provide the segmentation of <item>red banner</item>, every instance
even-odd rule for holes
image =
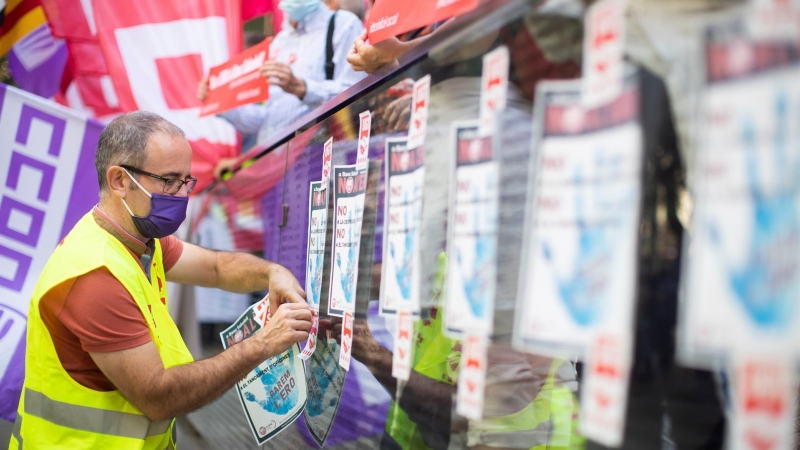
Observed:
[[[76,0],[40,0],[44,8],[54,37],[71,40],[97,43],[96,31],[94,28],[94,20],[91,2]]]
[[[224,63],[242,49],[240,0],[141,0],[134,2],[123,2],[115,0],[94,0],[93,4],[99,40],[116,93],[120,108],[125,111],[146,110],[158,113],[181,128],[192,146],[193,152],[192,174],[199,179],[198,192],[213,179],[213,169],[219,159],[236,156],[239,152],[238,134],[228,122],[214,116],[198,118],[201,105],[195,94],[198,82],[211,67]]]
[[[432,24],[470,11],[479,5],[477,0],[376,0],[366,24],[370,43],[374,44],[388,38]]]
[[[272,38],[267,38],[262,42],[244,51],[225,63],[211,68],[209,75],[209,90],[200,112],[200,117],[220,113],[242,105],[264,101],[269,98],[269,85],[266,79],[261,75],[260,68],[269,56],[269,46]]]

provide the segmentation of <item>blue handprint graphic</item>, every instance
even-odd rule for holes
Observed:
[[[744,145],[749,195],[753,205],[751,230],[745,262],[737,267],[730,266],[731,258],[724,254],[720,259],[726,267],[729,284],[737,299],[756,324],[764,327],[781,326],[787,324],[793,316],[792,311],[796,303],[798,292],[797,272],[800,267],[800,256],[797,251],[800,237],[800,223],[798,219],[797,196],[800,189],[800,153],[794,153],[794,162],[787,158],[788,108],[786,95],[780,92],[775,99],[774,110],[776,121],[775,133],[773,137],[775,165],[774,192],[767,193],[760,178],[757,154],[764,151],[758,144],[755,127],[751,118],[744,121],[741,139]],[[724,250],[722,239],[715,223],[707,223],[706,230],[708,237],[721,254]]]
[[[294,360],[294,350],[291,346],[288,351],[281,355],[269,359],[266,363],[271,364],[278,358],[283,360],[267,371],[262,373],[260,380],[267,395],[267,399],[259,399],[251,392],[247,391],[243,392],[245,399],[249,402],[257,403],[261,408],[271,413],[283,415],[289,413],[297,404],[299,396],[299,390],[295,388],[293,372],[291,364]]]
[[[316,254],[308,258],[308,274],[312,275],[309,281],[310,292],[308,292],[309,297],[309,303],[315,305],[319,305],[320,301],[322,278],[322,270],[321,270],[323,254]]]
[[[462,276],[462,281],[464,293],[474,317],[487,317],[487,307],[492,300],[490,290],[493,286],[494,271],[492,267],[496,257],[496,234],[476,232],[481,229],[481,215],[486,213],[486,211],[476,207],[473,211],[474,230],[476,231],[474,239],[474,256],[470,267],[461,249],[456,247],[456,261]],[[490,223],[496,222],[496,217],[488,217],[484,219]],[[477,191],[474,195],[476,206],[480,202]],[[489,186],[490,191],[493,186]]]
[[[404,249],[402,256],[398,256],[398,252],[396,252],[394,242],[390,242],[390,255],[394,263],[396,270],[395,274],[400,291],[403,299],[408,301],[411,297],[412,279],[412,265],[413,251],[415,240],[415,234],[412,228],[412,221],[410,217],[410,211],[412,207],[408,202],[408,191],[405,191],[404,200],[407,206],[404,216],[404,227],[405,231]]]
[[[575,171],[575,185],[580,186],[583,191],[576,196],[575,205],[578,245],[572,269],[569,274],[561,275],[555,269],[553,252],[548,241],[542,241],[542,253],[545,260],[553,267],[559,294],[571,316],[579,325],[587,326],[599,319],[608,295],[608,279],[612,276],[614,267],[614,246],[617,236],[622,235],[627,228],[624,224],[625,209],[631,207],[636,191],[629,189],[616,190],[612,187],[597,186],[592,183],[584,183],[580,168]],[[605,152],[600,150],[595,162],[599,173],[603,174],[607,172],[610,179],[615,179],[621,175],[622,158],[618,157],[606,159]],[[616,227],[597,221],[587,221],[586,207],[584,203],[589,196],[589,190],[594,204],[593,211],[616,212],[615,216],[624,225]]]
[[[340,369],[338,363],[339,347],[335,341],[329,341],[326,339],[320,339],[318,348],[309,364],[309,396],[306,408],[307,415],[313,417],[319,416],[325,412],[330,408],[334,408],[338,402],[338,395],[333,395],[331,399],[325,402],[332,379],[340,378]]]
[[[347,261],[351,264],[346,264],[347,270],[343,272],[341,253],[336,253],[336,264],[339,269],[341,286],[345,302],[349,304],[354,303],[355,283],[358,269],[357,264],[354,264],[356,255],[356,246],[348,246]],[[348,221],[350,225],[348,232],[351,241],[355,232],[355,228],[357,224],[352,221],[352,208],[348,213]]]

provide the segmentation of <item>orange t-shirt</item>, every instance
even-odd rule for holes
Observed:
[[[54,288],[41,299],[39,307],[42,319],[50,334],[61,364],[72,378],[83,386],[100,391],[111,391],[117,389],[96,365],[88,352],[111,352],[133,348],[151,341],[148,325],[133,298],[123,285],[110,272],[107,268],[103,267],[83,275]],[[93,215],[98,224],[123,243],[144,271],[139,257],[148,250],[144,243],[135,239],[102,213],[99,209],[95,208]],[[183,249],[183,242],[172,236],[161,239],[164,270],[169,271],[179,259]]]

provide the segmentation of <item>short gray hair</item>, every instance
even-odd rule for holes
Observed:
[[[177,137],[185,137],[184,132],[178,127],[157,114],[145,111],[137,111],[122,115],[109,123],[101,133],[95,157],[95,164],[101,194],[108,190],[106,175],[109,167],[116,165],[127,165],[140,168],[144,163],[146,158],[146,147],[149,139],[153,134],[162,133]]]

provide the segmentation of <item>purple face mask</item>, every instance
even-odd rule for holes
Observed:
[[[171,235],[176,232],[185,219],[188,202],[188,196],[152,194],[145,190],[131,175],[131,180],[150,197],[151,210],[147,216],[143,217],[135,215],[124,200],[122,198],[123,203],[131,215],[136,228],[143,237],[148,238],[162,238]]]

